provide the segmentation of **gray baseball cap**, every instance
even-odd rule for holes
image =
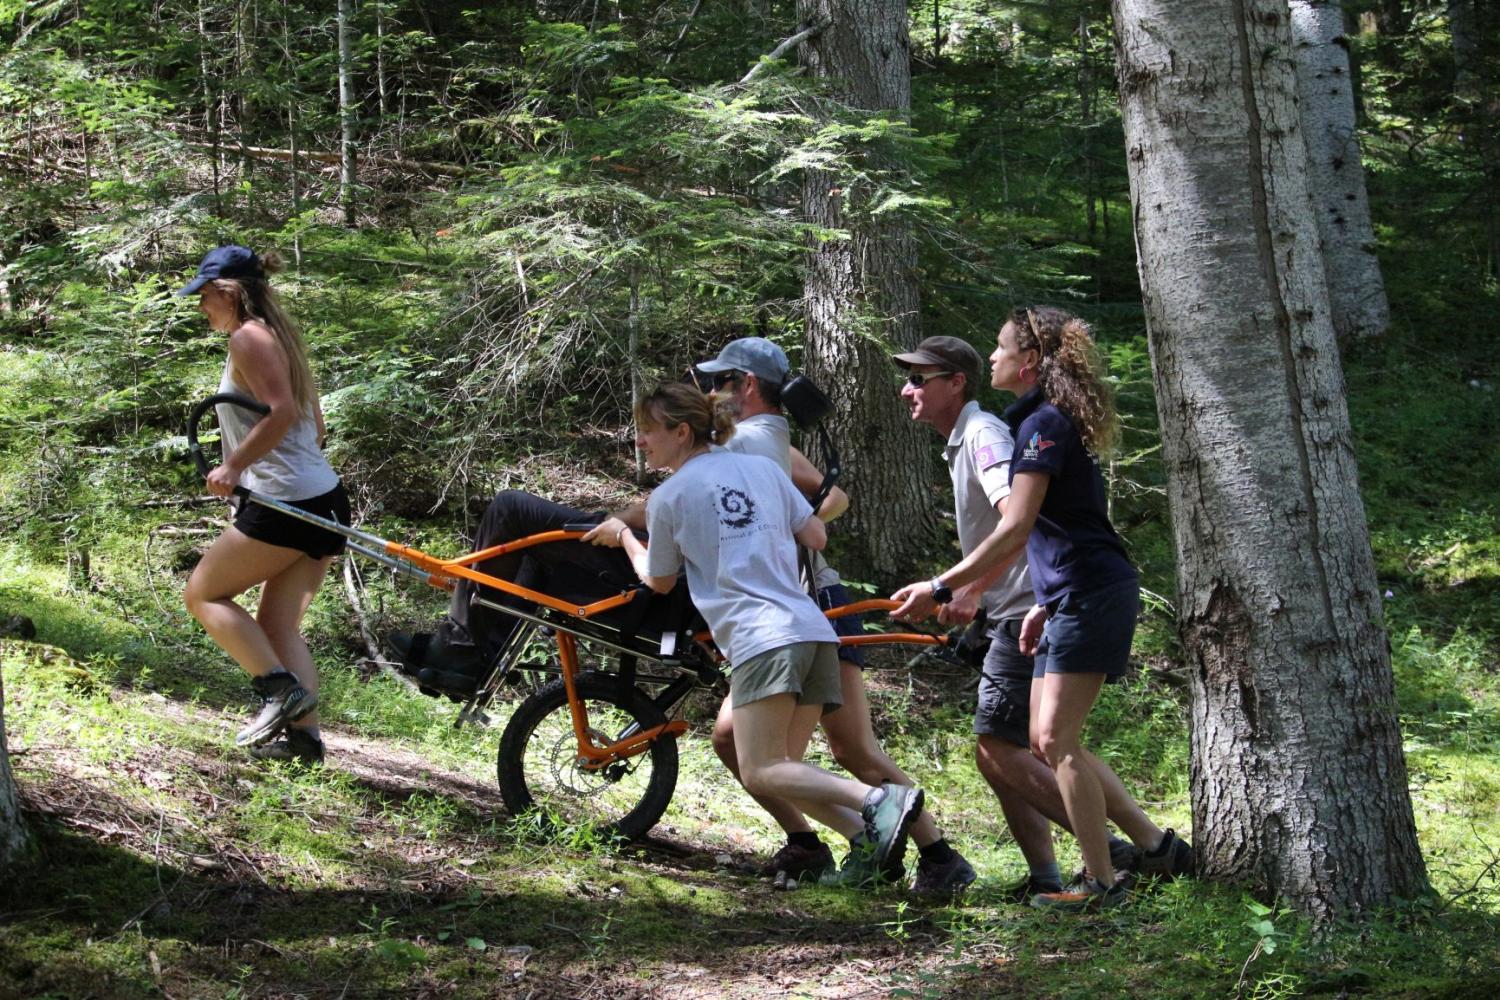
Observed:
[[[970,387],[976,388],[983,384],[981,380],[984,363],[977,350],[965,340],[950,336],[931,336],[921,341],[913,351],[893,355],[892,360],[901,368],[909,368],[915,365],[936,365],[946,370],[965,374]]]
[[[699,363],[696,368],[709,374],[730,371],[742,371],[753,374],[763,381],[780,385],[786,382],[790,369],[788,358],[782,349],[767,339],[759,337],[738,338],[726,345],[715,359]]]

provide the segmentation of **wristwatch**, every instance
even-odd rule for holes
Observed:
[[[953,598],[953,594],[952,589],[938,578],[935,578],[930,581],[931,595],[934,602],[940,605],[945,605],[951,602]]]

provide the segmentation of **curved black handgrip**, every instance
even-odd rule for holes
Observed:
[[[197,433],[198,426],[204,414],[212,407],[220,403],[226,403],[256,412],[264,416],[270,412],[270,407],[251,398],[235,393],[217,393],[200,402],[193,407],[187,419],[186,432],[190,455],[200,475],[206,477],[211,470],[211,466],[203,454]],[[234,491],[235,495],[248,500],[249,490],[241,486],[237,486]]]

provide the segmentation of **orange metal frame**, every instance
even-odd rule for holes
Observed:
[[[586,605],[571,603],[474,569],[473,564],[542,544],[580,539],[585,531],[548,531],[449,559],[439,559],[411,547],[387,541],[383,551],[426,572],[430,585],[450,590],[457,579],[465,579],[577,618],[588,619],[633,601],[640,592],[632,589]],[[589,725],[586,708],[576,691],[575,678],[578,671],[577,640],[569,633],[559,631],[556,636],[560,663],[578,748],[578,764],[586,770],[597,770],[645,752],[658,737],[682,735],[689,727],[683,720],[673,720],[604,746],[595,745]],[[840,637],[840,645],[855,646],[906,644],[921,645],[947,645],[947,636],[908,632]],[[829,620],[870,611],[893,611],[898,605],[894,601],[872,598],[825,611]],[[694,637],[701,642],[712,642],[706,632]]]

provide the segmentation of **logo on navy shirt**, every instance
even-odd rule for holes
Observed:
[[[728,527],[737,529],[747,527],[756,521],[755,502],[743,491],[720,485],[718,502],[721,523]]]
[[[1055,445],[1054,441],[1042,439],[1039,432],[1034,432],[1028,441],[1023,451],[1023,460],[1034,461],[1038,460],[1041,452]]]

